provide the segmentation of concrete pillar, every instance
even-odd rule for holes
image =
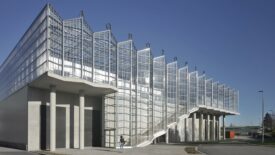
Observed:
[[[169,144],[169,129],[168,127],[165,139],[166,144]]]
[[[212,132],[211,137],[212,135],[211,140],[214,141],[215,141],[216,137],[215,137],[216,123],[216,116],[215,115],[211,116],[213,117],[212,122],[212,130],[211,130]]]
[[[85,108],[84,110],[85,106],[85,101],[84,92],[82,91],[80,91],[79,96],[79,149],[84,149],[84,136],[85,132],[84,134],[85,130],[84,118]]]
[[[223,128],[223,140],[225,140],[226,139],[225,134],[225,116],[224,114],[222,118]]]
[[[73,130],[73,134],[74,132],[73,137],[74,137],[73,140],[73,148],[79,148],[79,138],[80,140],[79,135],[79,119],[80,121],[79,116],[79,106],[75,105],[74,105],[73,109],[73,113],[74,117],[73,117],[74,119],[73,128],[74,126]]]
[[[53,86],[50,86],[50,151],[55,151],[56,147],[56,90],[55,86],[51,85]]]
[[[67,106],[66,109],[66,139],[65,148],[70,148],[70,106]]]
[[[206,131],[205,135],[206,137],[206,141],[210,141],[210,116],[211,115],[207,114],[207,118],[206,127]]]
[[[200,142],[203,140],[202,135],[202,131],[203,121],[202,123],[203,119],[203,113],[200,114],[199,127],[199,138]]]
[[[104,147],[105,147],[105,96],[103,96],[102,99],[102,106],[101,119],[102,117],[101,124],[101,146]]]
[[[187,128],[188,124],[187,126],[188,122],[188,118],[185,118],[184,120],[185,126],[184,124],[184,128],[185,142],[189,141],[188,140],[188,132]]]
[[[192,140],[194,143],[195,139],[195,134],[196,130],[195,132],[196,126],[196,113],[193,113],[192,124]]]
[[[217,135],[216,133],[217,137],[216,140],[219,141],[220,139],[220,116],[217,116]]]

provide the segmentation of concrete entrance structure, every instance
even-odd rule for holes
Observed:
[[[89,132],[85,128],[85,124],[89,123],[85,121],[85,110],[89,110],[102,111],[102,98],[108,93],[112,93],[118,91],[115,87],[100,85],[100,87],[80,79],[79,80],[63,77],[47,72],[38,79],[34,81],[6,99],[7,104],[11,104],[21,102],[22,105],[28,107],[25,111],[26,113],[16,119],[20,122],[23,121],[29,122],[27,126],[20,126],[20,133],[15,133],[12,129],[9,133],[13,133],[15,137],[19,137],[26,136],[26,143],[15,143],[16,147],[24,148],[30,151],[33,150],[48,149],[51,151],[55,151],[57,147],[57,143],[63,144],[63,148],[76,148],[83,149],[85,145],[85,132]],[[64,110],[64,116],[60,116],[60,109],[57,116],[57,108],[60,108]],[[60,137],[57,133],[64,133],[64,138]],[[56,128],[60,126],[58,123],[65,124],[60,128]],[[90,138],[89,144],[92,144],[92,138]],[[56,122],[62,117],[65,117],[60,121]],[[89,120],[97,119],[101,119],[99,118],[92,118]],[[22,96],[21,94],[26,94],[26,96]],[[23,112],[23,109],[19,109]],[[104,120],[98,120],[101,122]],[[103,138],[103,135],[99,136]]]

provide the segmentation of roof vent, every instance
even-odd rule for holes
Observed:
[[[111,24],[109,23],[106,24],[106,29],[109,30],[111,30]]]
[[[133,36],[132,35],[131,33],[128,33],[128,39],[131,40]]]
[[[146,44],[147,49],[148,48],[150,48],[150,43],[148,41]]]

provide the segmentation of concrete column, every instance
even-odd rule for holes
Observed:
[[[51,85],[53,86],[50,86],[50,151],[55,151],[56,147],[56,90],[55,86]]]
[[[74,119],[73,128],[74,126],[73,131],[74,134],[73,135],[74,138],[73,139],[73,148],[79,148],[79,138],[80,140],[79,135],[79,119],[80,121],[79,116],[79,106],[74,105],[73,109],[73,113],[74,117],[73,117]]]
[[[105,129],[104,131],[105,127],[105,96],[103,96],[102,99],[102,108],[101,119],[102,117],[101,123],[102,121],[101,126],[101,146],[104,147],[105,147]]]
[[[166,144],[169,144],[169,129],[168,127],[165,139]]]
[[[70,148],[70,106],[66,107],[66,139],[65,148]]]
[[[79,126],[79,149],[84,149],[84,135],[85,129],[84,118],[85,108],[84,110],[85,106],[85,101],[84,92],[82,91],[80,91],[79,96],[79,123],[80,121]]]
[[[211,129],[212,133],[211,136],[212,136],[211,140],[214,141],[215,141],[216,137],[215,137],[216,123],[216,116],[215,115],[211,116],[213,117],[212,124],[212,131]]]
[[[210,116],[211,115],[207,114],[207,118],[206,127],[206,131],[205,135],[206,137],[206,141],[210,141]]]
[[[220,125],[219,118],[221,117],[217,116],[216,127],[217,128],[216,132],[217,130],[216,137],[217,135],[216,140],[219,141],[220,139]]]
[[[188,140],[188,133],[187,128],[188,124],[187,126],[188,122],[188,118],[184,118],[184,124],[185,122],[184,128],[185,142],[189,141]]]
[[[227,139],[226,138],[225,135],[225,116],[224,114],[222,118],[224,119],[222,120],[223,126],[223,140]]]
[[[203,113],[200,114],[199,123],[199,140],[200,142],[203,141],[202,131],[203,125]]]
[[[195,134],[196,122],[195,124],[196,118],[196,113],[193,113],[192,124],[192,140],[194,143],[195,139]]]

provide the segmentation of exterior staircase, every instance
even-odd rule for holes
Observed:
[[[177,124],[177,122],[173,122],[167,125],[167,129],[164,129],[153,134],[152,138],[149,140],[147,140],[138,144],[136,147],[144,147],[149,145],[152,144],[155,139],[159,137],[168,133],[169,128],[170,128]],[[195,107],[189,110],[188,111],[187,113],[182,115],[177,118],[177,120],[179,120],[187,118],[193,113],[199,110],[199,107]],[[160,123],[164,122],[164,120],[161,122]],[[147,130],[146,133],[148,132]]]

